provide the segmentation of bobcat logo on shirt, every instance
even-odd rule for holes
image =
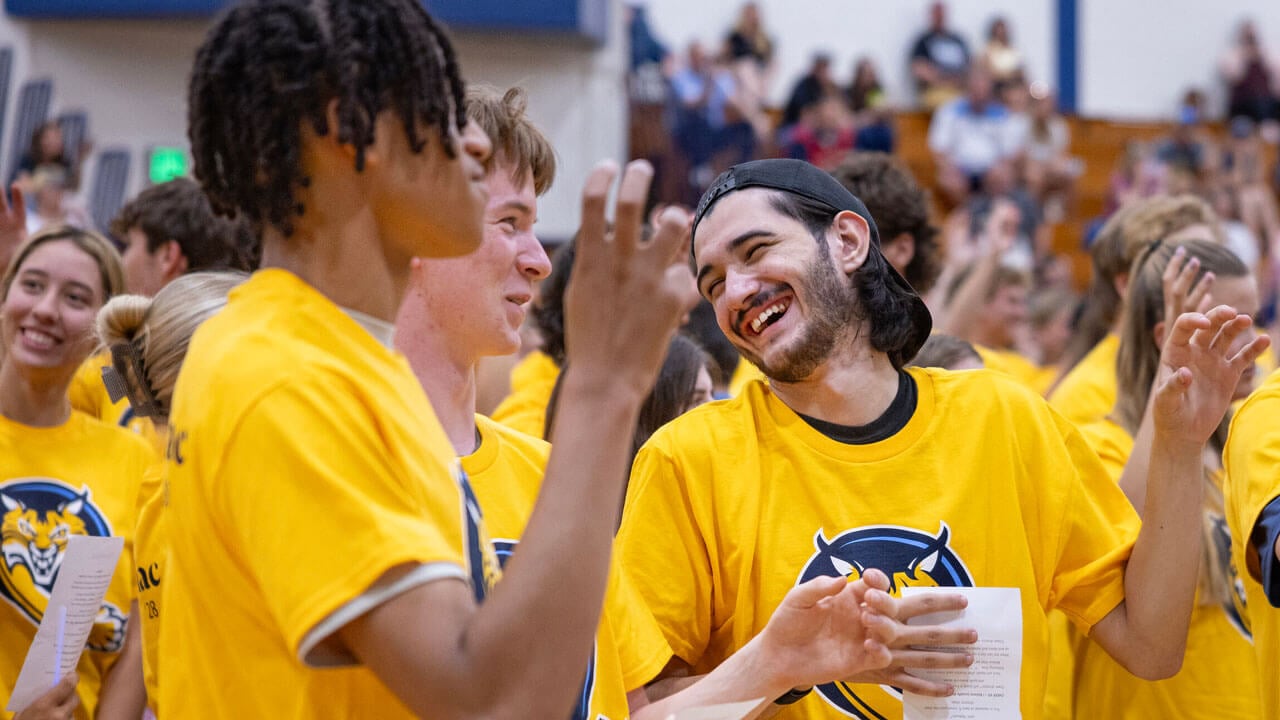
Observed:
[[[92,501],[90,490],[84,486],[78,491],[66,484],[49,478],[24,478],[0,484],[0,509],[3,513],[2,536],[3,563],[0,567],[0,596],[38,625],[44,614],[70,536],[74,535],[111,536],[111,529],[104,516]],[[118,652],[123,642],[126,616],[117,606],[103,602],[87,644],[89,649],[104,652]]]
[[[816,550],[799,576],[797,584],[822,576],[845,577],[851,581],[860,578],[867,569],[876,568],[890,578],[891,594],[898,595],[903,587],[971,587],[974,583],[965,565],[949,546],[950,532],[946,524],[942,522],[936,535],[901,526],[867,526],[846,531],[829,540],[821,529],[813,536]],[[901,691],[887,686],[867,692],[865,686],[853,686],[843,683],[830,683],[816,687],[819,696],[848,716],[865,720],[885,720],[889,702],[901,703]]]

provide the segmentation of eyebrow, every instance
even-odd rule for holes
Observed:
[[[729,250],[730,254],[736,253],[742,246],[751,240],[760,237],[774,237],[775,233],[767,230],[759,229],[753,229],[745,232],[739,235],[729,242]],[[696,280],[698,286],[700,289],[704,278],[711,270],[709,265],[704,265],[698,272]]]
[[[530,205],[518,200],[510,200],[495,207],[494,210],[500,213],[511,211],[521,212],[525,214],[532,215],[534,211]]]
[[[19,277],[25,277],[31,275],[38,276],[40,279],[47,280],[52,276],[47,272],[38,268],[26,268],[20,273]],[[76,287],[91,295],[95,294],[92,287],[84,283],[74,280],[66,281],[66,285]]]

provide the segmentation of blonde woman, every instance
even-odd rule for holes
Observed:
[[[1230,560],[1230,538],[1224,517],[1221,473],[1223,446],[1230,417],[1229,411],[1206,447],[1204,462],[1203,554],[1196,607],[1193,611],[1182,670],[1174,677],[1154,683],[1130,676],[1093,642],[1082,643],[1076,667],[1075,708],[1078,717],[1105,717],[1119,720],[1157,717],[1246,719],[1260,717],[1258,675]],[[1131,272],[1126,304],[1122,316],[1116,369],[1118,393],[1115,409],[1107,419],[1082,428],[1082,432],[1118,480],[1126,463],[1141,462],[1134,445],[1159,365],[1160,350],[1168,325],[1166,318],[1186,310],[1226,304],[1251,317],[1260,309],[1256,280],[1239,258],[1219,244],[1191,240],[1178,247],[1160,241],[1138,257]],[[1122,487],[1141,514],[1145,504],[1145,487],[1124,481]],[[1254,371],[1246,371],[1235,389],[1233,400],[1243,399],[1253,388]],[[1242,348],[1257,336],[1249,329],[1236,336],[1233,349]]]
[[[12,688],[44,614],[69,535],[124,536],[126,546],[75,672],[17,715],[21,719],[137,717],[140,713],[141,670],[133,643],[125,642],[134,584],[129,561],[139,482],[156,457],[146,443],[129,433],[72,410],[67,389],[76,370],[94,348],[93,322],[100,307],[124,286],[120,258],[109,242],[95,233],[63,226],[40,231],[16,251],[0,286],[0,344],[5,348],[0,365],[0,498],[6,561],[0,568],[0,686]]]

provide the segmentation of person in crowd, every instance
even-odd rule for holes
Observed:
[[[1045,214],[1052,222],[1065,219],[1067,210],[1071,205],[1075,180],[1082,173],[1082,162],[1070,155],[1070,133],[1066,120],[1057,112],[1055,96],[1042,88],[1032,88],[1031,107],[1026,119],[1025,146],[1021,178],[1031,196],[1045,208]]]
[[[396,316],[396,340],[423,386],[472,484],[499,559],[507,566],[523,555],[519,546],[547,471],[563,458],[542,440],[514,431],[474,412],[475,368],[481,356],[511,352],[518,344],[524,308],[536,284],[550,273],[550,262],[533,232],[538,193],[549,188],[554,176],[554,153],[547,139],[523,117],[524,95],[516,88],[501,95],[489,88],[472,88],[467,95],[468,114],[495,143],[495,156],[485,178],[489,192],[483,241],[475,253],[456,258],[414,259],[408,295]],[[871,665],[858,623],[831,617],[828,611],[784,612],[779,626],[769,630],[734,664],[770,669],[765,675],[738,677],[728,670],[712,675],[676,696],[649,707],[642,685],[659,672],[668,655],[663,637],[630,587],[624,568],[614,567],[605,597],[604,610],[576,709],[569,717],[579,720],[607,717],[666,718],[675,710],[704,703],[780,697],[795,687]],[[662,367],[637,419],[637,434],[656,429],[665,413],[680,413],[691,402],[704,402],[711,397],[706,357],[688,338],[673,337]],[[567,391],[577,368],[569,367],[561,376],[560,391]],[[555,399],[547,410],[554,437]],[[850,652],[831,652],[843,642]],[[889,661],[884,648],[874,657]],[[843,655],[854,660],[850,665],[836,659]]]
[[[986,43],[978,60],[990,70],[995,85],[996,93],[1000,93],[1007,85],[1021,81],[1024,62],[1022,54],[1013,44],[1008,21],[1004,16],[996,16],[989,22]]]
[[[1219,73],[1227,87],[1227,117],[1246,117],[1258,122],[1273,119],[1280,119],[1280,57],[1268,52],[1262,45],[1256,25],[1252,20],[1245,20],[1240,24],[1235,44],[1225,51],[1218,64]]]
[[[839,91],[831,72],[831,56],[824,51],[814,55],[809,69],[794,85],[782,112],[780,127],[785,129],[799,122],[806,111],[819,105],[826,99],[837,96]]]
[[[1154,148],[1155,158],[1167,167],[1170,173],[1170,192],[1200,192],[1216,164],[1216,143],[1203,126],[1206,100],[1202,92],[1193,88],[1185,92],[1171,134],[1157,142]]]
[[[691,183],[700,190],[713,177],[712,162],[720,153],[729,153],[736,163],[751,158],[755,151],[756,136],[750,124],[743,118],[738,101],[738,86],[733,74],[715,59],[708,56],[697,41],[688,46],[686,65],[672,77],[672,86],[677,108],[674,132],[677,147],[683,152],[691,170]]]
[[[841,98],[833,94],[829,94],[800,112],[799,120],[784,133],[788,136],[784,152],[786,156],[807,161],[826,170],[832,170],[854,148],[856,140],[856,129],[854,119]]]
[[[158,460],[148,445],[137,437],[73,410],[67,394],[73,375],[94,347],[93,322],[100,307],[124,286],[119,256],[106,238],[88,231],[63,227],[46,229],[32,236],[15,254],[0,283],[0,341],[5,346],[0,361],[0,512],[3,516],[6,561],[0,567],[0,592],[6,601],[0,604],[0,673],[4,687],[13,688],[49,604],[54,581],[71,535],[122,536],[126,543],[74,672],[20,714],[22,720],[49,718],[138,718],[142,711],[140,654],[131,613],[135,575],[130,561],[139,489],[144,473]]]
[[[1062,363],[1062,374],[1048,394],[1049,403],[1066,418],[1080,424],[1098,420],[1110,412],[1116,401],[1115,360],[1119,342],[1118,332],[1130,269],[1140,253],[1158,241],[1173,243],[1196,239],[1206,240],[1220,244],[1225,241],[1217,215],[1207,203],[1192,195],[1159,196],[1124,206],[1106,222],[1091,247],[1092,276],[1077,326]]]
[[[1280,665],[1280,477],[1275,470],[1280,451],[1280,372],[1272,371],[1238,409],[1231,424],[1223,455],[1225,470],[1225,515],[1231,543],[1231,560],[1244,592],[1256,666],[1259,672],[1260,717],[1280,716],[1280,679],[1273,670]]]
[[[1067,287],[1050,287],[1037,290],[1031,294],[1028,304],[1028,319],[1032,345],[1037,354],[1034,362],[1046,373],[1038,384],[1045,393],[1060,373],[1060,365],[1074,329],[1073,321],[1078,314],[1080,303],[1079,297]]]
[[[1013,168],[1024,149],[1025,139],[1020,122],[994,97],[992,78],[983,66],[976,64],[967,73],[967,93],[938,108],[930,123],[927,143],[938,167],[938,182],[944,192],[956,202],[961,202],[974,193],[1000,193],[1008,187]]]
[[[932,291],[943,267],[943,251],[938,242],[938,230],[931,221],[928,195],[901,161],[885,153],[859,152],[849,155],[831,174],[852,194],[863,202],[875,219],[881,239],[881,252],[896,272],[903,276],[918,294],[925,297]]]
[[[856,60],[851,81],[845,92],[845,97],[851,111],[857,113],[880,106],[885,92],[874,60],[868,56],[861,56]]]
[[[1174,716],[1191,719],[1230,718],[1245,720],[1262,717],[1259,701],[1259,667],[1255,664],[1239,577],[1230,557],[1231,540],[1224,515],[1222,483],[1222,452],[1230,419],[1227,411],[1210,439],[1202,460],[1202,551],[1197,592],[1182,669],[1174,677],[1156,682],[1142,681],[1124,670],[1094,642],[1076,638],[1074,707],[1077,717],[1107,717],[1119,720]],[[1115,408],[1106,418],[1081,427],[1081,432],[1141,516],[1151,512],[1141,474],[1123,472],[1126,466],[1146,461],[1133,450],[1140,434],[1151,432],[1141,424],[1153,388],[1158,382],[1160,348],[1170,328],[1168,320],[1185,310],[1225,303],[1252,317],[1260,309],[1256,280],[1227,247],[1195,239],[1176,245],[1160,240],[1141,254],[1132,269],[1122,319],[1116,369],[1118,393]],[[1254,370],[1248,367],[1230,393],[1233,401],[1243,400],[1253,390]],[[1251,324],[1231,342],[1229,353],[1256,338]],[[1203,279],[1211,272],[1214,278],[1211,294]]]
[[[188,273],[223,269],[247,272],[257,266],[258,245],[246,221],[216,215],[199,185],[186,177],[148,187],[123,206],[112,221],[111,232],[125,244],[122,258],[127,291],[135,295],[152,296],[175,279]],[[125,396],[112,397],[102,380],[102,370],[111,365],[110,353],[104,349],[88,359],[75,376],[69,393],[73,407],[103,421],[129,428],[146,438],[163,454],[167,440],[163,429],[137,413]]]
[[[117,295],[100,310],[95,324],[97,340],[110,356],[109,382],[139,415],[163,428],[171,410],[174,387],[192,335],[198,326],[225,306],[228,293],[249,276],[240,272],[192,272],[176,278],[153,296]],[[147,470],[140,485],[132,557],[136,569],[139,636],[141,640],[143,680],[148,708],[159,717],[157,670],[159,619],[162,605],[161,586],[166,573],[163,514],[165,465],[159,464]]]
[[[765,142],[773,129],[771,119],[767,111],[774,72],[775,45],[764,24],[759,4],[753,1],[744,2],[733,26],[723,42],[722,58],[735,83],[737,109],[754,130],[757,142]]]
[[[19,160],[9,181],[10,186],[15,183],[26,185],[33,177],[37,168],[43,165],[54,165],[62,169],[67,189],[74,193],[80,186],[81,167],[91,148],[91,144],[87,142],[83,143],[74,154],[68,151],[61,127],[57,121],[52,120],[42,123],[33,133],[29,147]]]
[[[31,235],[46,227],[68,225],[78,227],[87,227],[89,222],[85,213],[74,205],[68,194],[69,190],[68,177],[64,168],[59,164],[47,163],[36,167],[27,184],[32,202],[26,213],[26,227],[27,235]]]
[[[944,2],[933,2],[929,7],[929,27],[914,41],[910,54],[910,69],[922,106],[931,110],[939,107],[964,92],[966,74],[970,64],[970,52],[965,38],[947,28],[947,8]]]
[[[893,573],[899,584],[1021,587],[1023,644],[1020,709],[1033,714],[1043,699],[1045,612],[1058,606],[1133,673],[1150,679],[1174,675],[1181,663],[1200,555],[1199,458],[1240,377],[1266,344],[1259,338],[1235,353],[1226,347],[1250,322],[1229,307],[1181,315],[1168,335],[1147,421],[1151,427],[1147,515],[1143,523],[1075,430],[1032,393],[992,373],[902,369],[930,334],[927,308],[880,254],[875,226],[864,206],[828,175],[800,161],[777,159],[736,166],[714,184],[694,215],[692,251],[701,293],[712,302],[725,334],[770,378],[750,384],[737,398],[696,408],[660,429],[640,451],[633,468],[618,546],[621,559],[666,636],[679,666],[705,673],[749,640],[792,585],[821,575],[854,578],[871,568]],[[901,699],[885,687],[914,691],[934,684],[896,670],[868,681],[821,685],[789,713],[793,717],[830,717],[869,710],[888,717],[901,711]],[[980,512],[972,512],[973,497],[995,499]]]

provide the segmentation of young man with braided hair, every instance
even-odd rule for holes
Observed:
[[[613,237],[605,238],[606,199],[617,168],[602,164],[586,181],[579,246],[584,268],[573,280],[566,315],[574,335],[556,439],[563,450],[550,461],[541,499],[523,536],[522,557],[494,589],[498,569],[469,486],[453,465],[454,453],[407,361],[391,349],[393,319],[409,281],[411,257],[464,255],[481,243],[489,139],[463,113],[464,87],[449,40],[416,0],[255,0],[236,6],[216,22],[197,54],[190,85],[189,124],[195,174],[217,210],[246,217],[262,236],[262,269],[231,294],[226,308],[196,331],[173,397],[166,518],[170,544],[159,633],[159,706],[175,717],[565,717],[573,707],[600,613],[632,425],[678,318],[693,299],[679,248],[688,231],[686,215],[668,212],[650,241],[639,242],[642,208],[652,170],[642,163],[629,167],[621,179]]]

